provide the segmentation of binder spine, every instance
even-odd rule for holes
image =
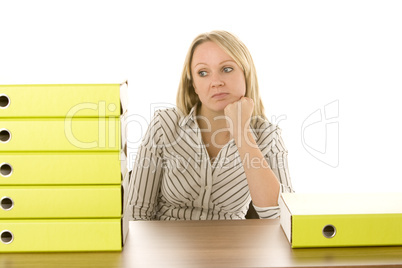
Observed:
[[[65,152],[8,152],[0,154],[0,185],[61,185],[108,185],[121,183],[121,174],[125,174],[127,170],[127,162],[125,157],[121,153],[113,152]]]
[[[10,220],[0,221],[0,252],[50,252],[105,251],[121,251],[122,247],[121,238],[122,228],[122,221],[118,218],[113,219],[57,219],[53,220],[43,219],[33,220],[29,219],[19,220]]]
[[[402,244],[402,231],[400,227],[402,223],[402,214],[365,214],[343,215],[293,215],[292,230],[292,248],[315,247],[346,247],[369,246],[396,246]]]

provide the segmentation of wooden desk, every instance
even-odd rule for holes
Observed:
[[[367,266],[402,267],[402,247],[375,247],[341,248],[291,249],[289,244],[277,220],[239,220],[235,221],[213,221],[131,222],[128,241],[123,252],[75,253],[0,254],[0,268],[37,267],[45,268],[50,267],[64,268],[64,267],[226,267],[297,267],[330,266],[351,266],[358,265]]]

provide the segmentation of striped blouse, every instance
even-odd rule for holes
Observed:
[[[174,108],[156,111],[138,150],[130,181],[129,210],[135,220],[197,220],[244,219],[247,212],[251,199],[242,161],[233,138],[226,145],[222,147],[215,159],[211,161],[201,137],[201,132],[196,120],[196,105],[187,116],[183,116]],[[287,164],[287,151],[280,135],[280,129],[275,125],[259,117],[250,129],[260,149],[281,185],[281,192],[293,192]],[[279,207],[258,207],[254,206],[260,218],[274,218],[280,215]]]

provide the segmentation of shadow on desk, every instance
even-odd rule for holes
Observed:
[[[122,253],[120,252],[82,252],[78,253],[10,253],[4,254],[0,253],[0,268],[54,268],[95,267],[103,268],[122,267],[121,261]]]
[[[292,249],[292,259],[300,266],[321,266],[325,263],[327,265],[346,266],[353,266],[368,267],[372,266],[379,267],[402,267],[402,247],[388,246],[390,247],[383,246],[385,247],[355,247],[333,248],[316,248]]]

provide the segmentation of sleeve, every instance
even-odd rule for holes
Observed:
[[[153,220],[155,213],[155,207],[160,187],[160,183],[163,173],[163,152],[163,131],[160,122],[160,114],[158,110],[155,114],[139,147],[134,164],[130,180],[130,186],[131,190],[129,198],[130,201],[128,210],[132,213],[133,220]]]
[[[277,178],[280,184],[280,193],[290,193],[294,192],[292,185],[288,167],[288,152],[285,146],[281,136],[281,129],[277,126],[268,122],[262,125],[268,125],[260,130],[260,135],[257,142],[259,147],[271,169]],[[280,216],[280,211],[279,206],[269,207],[258,207],[253,205],[260,218],[276,218]]]

